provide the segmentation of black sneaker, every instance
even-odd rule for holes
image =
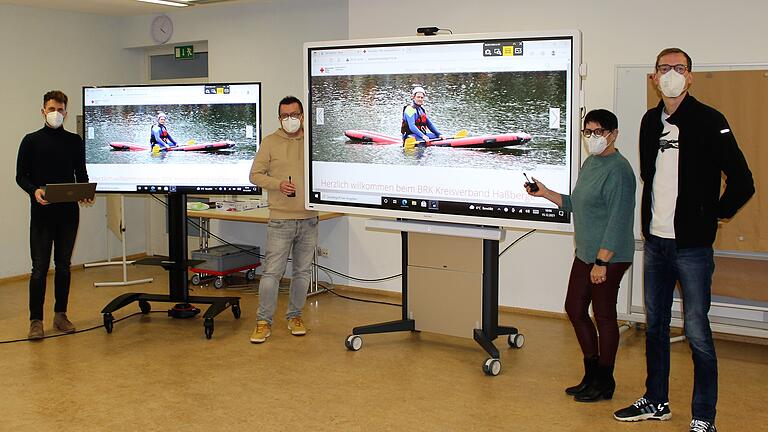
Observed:
[[[644,397],[642,397],[633,404],[614,413],[614,419],[621,421],[662,420],[669,420],[672,416],[668,401],[665,403],[655,403],[648,400]]]
[[[717,432],[716,428],[714,424],[710,422],[701,420],[693,419],[690,424],[690,432]]]

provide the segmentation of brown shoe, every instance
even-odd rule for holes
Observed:
[[[54,328],[64,333],[75,333],[75,328],[74,326],[67,317],[66,313],[62,312],[55,313],[53,324]]]
[[[43,322],[40,320],[30,320],[30,329],[28,335],[28,339],[32,340],[36,340],[44,338]]]

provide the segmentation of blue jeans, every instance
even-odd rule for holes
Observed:
[[[279,283],[285,271],[289,255],[292,250],[292,273],[289,297],[289,303],[286,315],[287,319],[299,316],[305,303],[311,277],[311,267],[317,242],[318,224],[318,217],[300,220],[284,219],[272,219],[268,221],[267,236],[267,248],[264,268],[259,287],[259,306],[256,320],[266,320],[271,324],[277,304]]]
[[[713,249],[709,247],[678,249],[674,240],[651,236],[645,241],[644,260],[644,297],[647,323],[646,344],[647,377],[645,397],[652,402],[661,403],[668,402],[670,363],[670,350],[669,331],[675,284],[679,280],[683,302],[684,331],[692,352],[694,367],[694,383],[692,403],[692,418],[713,422],[716,414],[718,383],[717,360],[708,315],[711,302],[711,283],[714,270]]]

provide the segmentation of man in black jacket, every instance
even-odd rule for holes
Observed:
[[[692,82],[690,56],[678,48],[667,48],[657,56],[653,79],[662,94],[662,101],[643,116],[640,132],[640,170],[643,187],[641,218],[644,238],[644,298],[646,314],[646,358],[647,368],[646,391],[643,397],[628,407],[615,412],[614,417],[619,421],[668,420],[671,416],[668,394],[669,390],[670,353],[669,330],[675,285],[679,282],[684,303],[685,334],[690,346],[694,363],[694,383],[690,432],[716,432],[715,421],[717,394],[717,362],[708,315],[711,302],[711,285],[714,268],[713,247],[719,220],[731,218],[748,201],[755,191],[751,172],[726,119],[720,112],[698,101],[687,92]],[[721,196],[721,178],[724,174],[726,186]]]
[[[46,200],[44,188],[46,184],[59,183],[88,182],[83,141],[78,135],[65,130],[62,125],[67,114],[67,97],[62,91],[50,91],[44,95],[42,113],[45,123],[42,128],[25,136],[20,145],[17,161],[16,182],[30,197],[31,206],[30,235],[30,247],[32,262],[32,269],[29,286],[30,329],[28,339],[39,339],[44,336],[42,319],[47,275],[53,248],[55,269],[54,283],[55,287],[54,328],[66,333],[74,332],[75,328],[66,315],[70,283],[70,263],[79,224],[79,203],[69,202],[51,204]]]

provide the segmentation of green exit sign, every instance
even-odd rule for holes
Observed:
[[[175,59],[179,60],[194,59],[194,50],[192,45],[187,46],[176,46],[174,49]]]

